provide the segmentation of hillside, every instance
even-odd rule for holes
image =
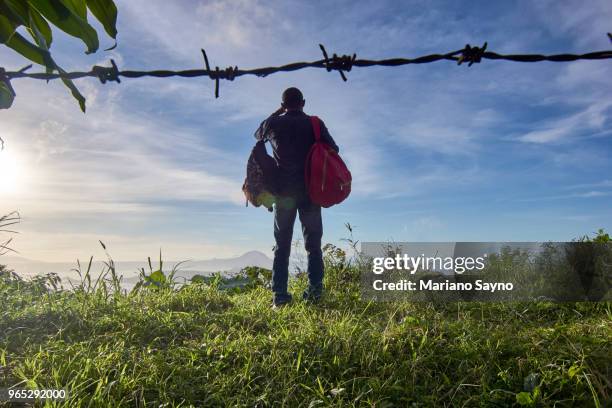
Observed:
[[[307,406],[418,406],[606,406],[612,394],[612,312],[611,303],[526,304],[482,303],[368,303],[360,301],[356,268],[331,261],[326,257],[328,293],[320,305],[309,305],[298,301],[275,312],[270,307],[270,293],[259,280],[234,291],[219,290],[218,282],[186,285],[176,292],[168,288],[111,294],[112,281],[95,290],[84,286],[72,292],[47,291],[50,281],[25,282],[5,273],[0,281],[3,309],[0,320],[0,388],[19,383],[30,387],[66,389],[70,397],[59,406]],[[306,285],[301,275],[290,284],[296,294]]]

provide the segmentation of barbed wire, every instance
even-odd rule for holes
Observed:
[[[378,66],[393,67],[414,64],[423,64],[444,60],[456,62],[458,66],[466,62],[469,67],[476,63],[480,63],[483,59],[522,62],[539,62],[543,61],[560,62],[567,62],[581,60],[595,60],[612,59],[612,50],[599,51],[582,54],[571,54],[567,53],[550,55],[534,54],[501,54],[491,51],[487,51],[487,41],[482,47],[467,45],[461,49],[443,54],[431,54],[413,58],[392,58],[379,60],[357,59],[356,54],[340,56],[334,53],[331,58],[323,45],[319,44],[324,59],[308,62],[295,62],[284,65],[249,69],[239,69],[236,65],[221,69],[217,66],[212,70],[205,50],[201,50],[204,60],[205,69],[173,70],[151,70],[147,71],[127,70],[120,70],[113,59],[110,59],[111,67],[95,66],[89,71],[80,72],[44,73],[27,73],[32,65],[27,66],[17,71],[8,71],[0,67],[0,80],[14,93],[10,81],[14,79],[25,78],[48,80],[63,78],[70,80],[88,77],[94,77],[99,79],[101,83],[114,82],[121,83],[120,77],[130,78],[153,77],[161,78],[172,77],[192,78],[197,77],[208,77],[215,82],[215,98],[219,97],[219,80],[227,80],[232,81],[239,76],[252,75],[263,77],[280,72],[290,72],[308,68],[325,68],[328,72],[338,71],[343,81],[347,81],[346,73],[351,71],[353,67],[367,67]],[[607,33],[608,37],[612,43],[612,33]]]

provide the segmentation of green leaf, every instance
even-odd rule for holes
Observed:
[[[0,15],[0,43],[4,44],[8,42],[15,32],[16,27],[8,18],[3,15]]]
[[[38,45],[44,48],[48,49],[51,45],[52,41],[52,31],[48,23],[43,16],[35,10],[31,8],[29,10],[29,25],[28,30],[31,34],[33,38],[37,41]],[[40,37],[36,34],[35,30],[38,30],[45,42],[44,43],[45,47],[43,47]]]
[[[62,3],[61,0],[28,0],[29,4],[53,24],[68,34],[81,39],[86,44],[87,48],[86,53],[93,53],[99,48],[99,42],[97,34],[95,30],[87,21],[80,17]]]
[[[516,400],[519,405],[524,406],[531,406],[534,402],[532,398],[530,393],[526,392],[521,392],[517,394],[516,395]]]
[[[86,98],[82,95],[78,89],[70,79],[65,78],[61,78],[62,82],[69,88],[73,97],[78,101],[81,110],[84,114],[86,111]],[[56,65],[56,67],[61,74],[66,74],[66,71]]]
[[[569,368],[568,373],[568,375],[570,379],[574,377],[578,374],[580,373],[580,366],[574,365],[573,365]]]
[[[153,272],[150,275],[145,277],[145,286],[149,287],[150,288],[157,289],[162,288],[165,284],[166,280],[166,276],[164,274],[161,270],[157,270]]]
[[[108,35],[112,38],[116,40],[117,32],[116,26],[117,18],[117,10],[116,6],[112,0],[87,0],[87,6],[92,13],[103,26]]]
[[[7,109],[11,107],[15,96],[11,90],[9,88],[4,82],[0,82],[0,109]]]
[[[164,283],[166,281],[166,277],[162,271],[161,270],[157,270],[153,272],[149,277],[152,282]]]
[[[0,11],[8,18],[12,21],[18,25],[28,25],[28,6],[26,2],[18,0],[4,0],[4,2],[0,2]]]
[[[84,20],[87,20],[87,6],[85,0],[60,0],[63,5],[71,10],[74,14],[78,16]]]
[[[50,61],[50,56],[49,52],[37,46],[26,39],[21,35],[19,33],[15,32],[7,43],[5,44],[9,47],[21,54],[21,55],[38,64],[48,66]]]
[[[538,401],[541,395],[541,390],[539,386],[537,386],[532,392],[532,401],[534,402]]]
[[[32,31],[37,40],[41,46],[42,49],[47,52],[46,65],[47,72],[52,72],[56,69],[61,74],[66,74],[66,71],[61,68],[52,58],[48,51],[43,34],[38,30],[36,25],[32,25]],[[61,79],[65,86],[69,88],[73,97],[77,100],[82,111],[84,114],[86,111],[86,100],[85,98],[74,84],[72,80],[62,77]]]
[[[34,23],[33,19],[33,15],[31,15],[28,30],[37,43],[41,49],[48,52],[49,50],[47,40],[43,34],[38,28],[37,24]],[[49,53],[49,56],[46,60],[46,72],[51,74],[57,65]],[[36,10],[31,10],[32,14],[37,14]]]

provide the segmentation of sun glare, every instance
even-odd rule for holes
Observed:
[[[6,195],[14,195],[19,191],[23,181],[23,173],[24,169],[18,155],[5,149],[4,151],[0,151],[0,197]]]

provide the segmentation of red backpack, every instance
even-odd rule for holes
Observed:
[[[305,172],[306,189],[312,202],[326,208],[339,203],[346,199],[350,193],[351,189],[352,176],[346,165],[335,150],[330,146],[321,140],[321,131],[319,118],[315,116],[311,116],[311,120],[314,132],[315,142],[311,148],[306,159]]]

